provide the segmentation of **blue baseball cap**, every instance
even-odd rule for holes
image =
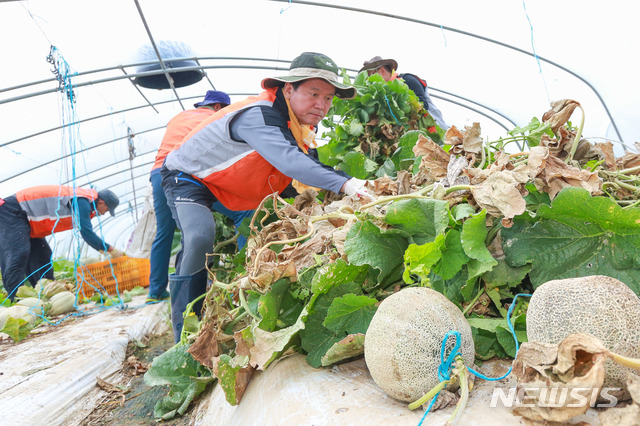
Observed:
[[[108,189],[104,189],[98,192],[98,197],[105,202],[108,207],[108,210],[111,216],[115,216],[115,209],[119,204],[119,199],[117,195],[112,191]]]
[[[222,104],[225,106],[231,104],[230,97],[226,93],[221,91],[209,90],[206,94],[204,100],[200,102],[194,104],[194,107],[197,108],[203,106],[217,104]]]

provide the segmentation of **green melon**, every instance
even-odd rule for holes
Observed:
[[[619,280],[606,276],[595,275],[583,277],[548,281],[538,287],[531,296],[526,319],[528,340],[542,343],[557,344],[570,334],[579,332],[589,334],[601,340],[605,347],[615,353],[634,358],[640,358],[640,300],[632,290]],[[626,388],[627,373],[635,371],[619,365],[611,360],[605,362],[605,375],[603,387],[622,388],[608,393],[620,399],[629,399],[629,394]]]
[[[457,330],[461,335],[461,347],[459,351],[463,358],[465,365],[473,366],[475,350],[470,326],[460,309],[439,292],[428,288],[405,288],[382,301],[370,324],[365,336],[365,361],[374,381],[385,393],[398,400],[412,402],[420,398],[439,383],[438,370],[441,362],[440,355],[443,337],[450,331]],[[449,338],[447,351],[453,346],[454,338]]]

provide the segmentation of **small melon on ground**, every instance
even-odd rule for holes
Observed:
[[[528,341],[557,344],[570,334],[579,332],[589,334],[601,340],[605,347],[615,353],[634,358],[640,358],[640,300],[630,288],[619,280],[607,276],[596,275],[583,277],[548,281],[537,288],[532,295],[527,312],[526,322]],[[620,392],[610,391],[609,394],[623,400],[629,397],[626,385],[627,374],[633,370],[608,360],[605,364],[605,375],[603,387],[622,388]]]
[[[470,326],[460,309],[439,292],[428,288],[418,287],[407,287],[383,300],[371,321],[365,336],[365,361],[375,383],[388,395],[399,400],[409,402],[416,401],[438,384],[438,369],[441,363],[440,354],[443,339],[448,332],[456,330],[461,334],[461,345],[459,352],[463,357],[465,365],[473,366],[475,350]],[[449,338],[445,357],[454,344],[454,338]]]

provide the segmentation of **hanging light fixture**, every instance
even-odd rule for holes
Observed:
[[[190,68],[197,67],[198,63],[194,60],[189,58],[195,56],[189,46],[182,42],[170,41],[159,41],[156,45],[157,51],[152,45],[146,45],[139,49],[138,54],[138,62],[143,62],[158,61],[153,63],[140,66],[136,70],[137,73],[144,73],[152,71],[159,71],[155,74],[140,76],[134,78],[134,83],[142,87],[161,90],[171,88],[167,75],[163,70],[163,65],[172,81],[174,88],[185,87],[199,82],[204,76],[204,71],[197,69],[191,69],[181,70],[181,68]],[[160,55],[161,61],[159,60],[158,55]]]

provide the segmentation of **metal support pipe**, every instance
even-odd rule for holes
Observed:
[[[166,67],[152,35],[143,13],[138,1],[139,0],[134,0],[140,16],[145,28],[148,35],[153,48],[157,56],[165,76],[170,86],[182,108],[184,110],[185,108],[174,86],[174,83]]]
[[[554,66],[564,71],[577,78],[590,88],[597,97],[602,105],[616,133],[618,140],[622,141],[622,137],[615,123],[615,121],[601,95],[585,78],[565,67],[555,62],[514,46],[487,37],[450,27],[413,18],[387,13],[352,7],[301,0],[296,0],[294,4],[298,4],[318,7],[343,10],[359,13],[375,15],[403,21],[417,23],[422,25],[429,26],[445,31],[449,31],[478,39],[504,47],[535,58]],[[275,2],[290,3],[290,0],[269,0]]]

